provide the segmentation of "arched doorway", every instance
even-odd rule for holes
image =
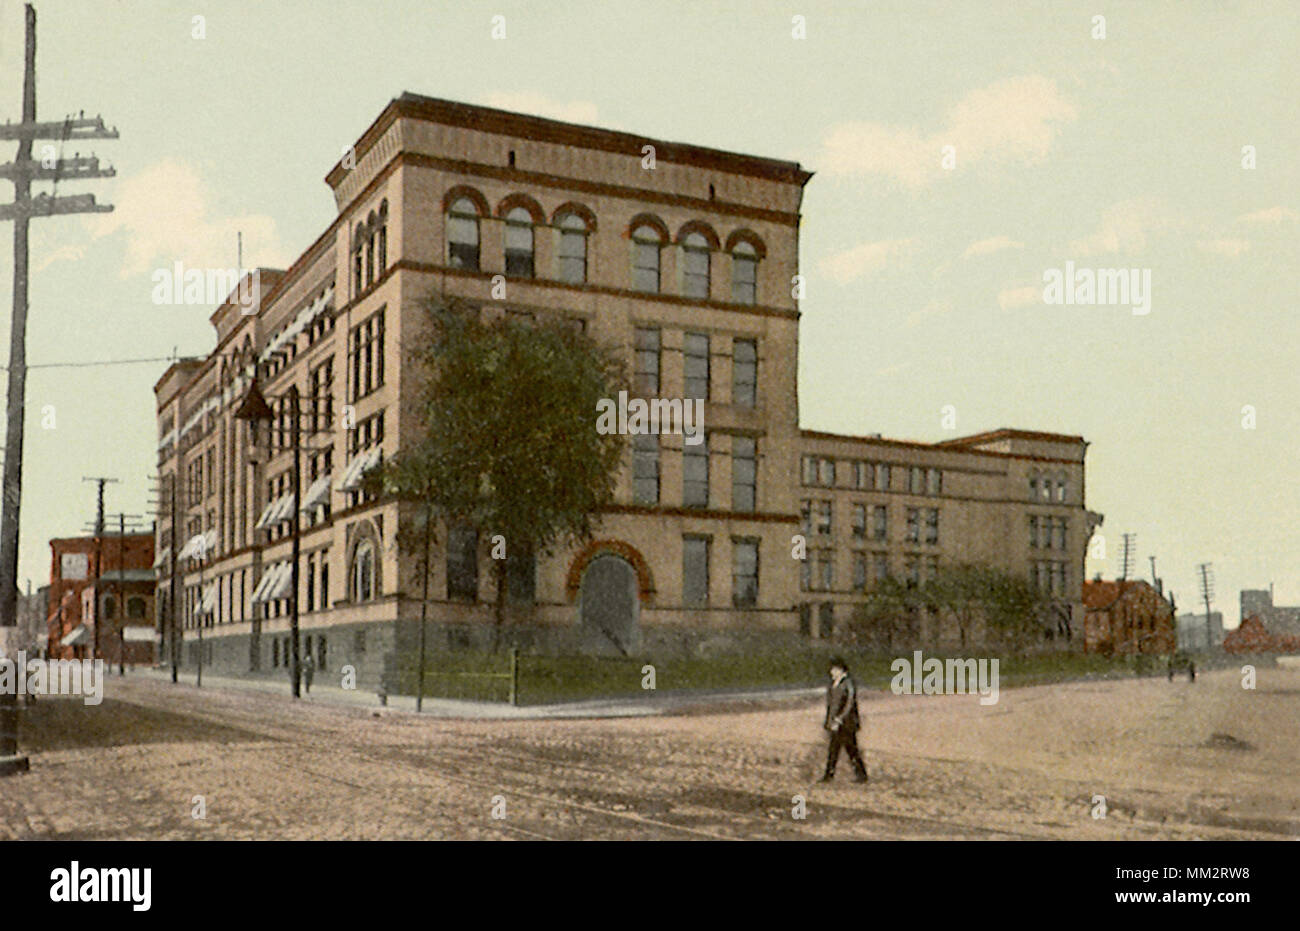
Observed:
[[[616,555],[604,553],[591,560],[582,575],[580,616],[585,648],[598,652],[614,652],[626,655],[638,648],[639,638],[637,622],[639,608],[637,572],[629,562]]]

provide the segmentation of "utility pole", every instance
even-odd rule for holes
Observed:
[[[1213,640],[1211,610],[1211,605],[1214,593],[1213,589],[1214,581],[1212,571],[1212,564],[1207,562],[1199,565],[1201,597],[1205,605],[1206,615],[1206,646],[1207,652],[1213,649]]]
[[[1133,567],[1133,555],[1136,538],[1136,533],[1124,533],[1122,536],[1123,541],[1122,552],[1121,581],[1128,579]]]
[[[118,479],[107,477],[83,477],[83,482],[97,482],[97,506],[96,517],[93,527],[96,551],[96,560],[94,577],[95,603],[95,617],[92,652],[92,659],[99,658],[100,647],[99,632],[100,631],[98,590],[102,569],[103,554],[102,543],[105,527],[104,496],[104,485],[110,483],[119,483]]]
[[[110,168],[101,170],[95,157],[66,159],[56,157],[53,146],[46,146],[40,161],[32,161],[33,139],[73,140],[118,137],[117,131],[105,128],[102,118],[67,120],[43,124],[36,121],[36,14],[32,4],[25,5],[25,50],[21,122],[0,125],[0,140],[18,141],[16,160],[0,166],[0,176],[13,182],[15,193],[14,203],[0,206],[0,220],[14,220],[13,252],[14,256],[13,297],[2,496],[3,512],[0,516],[0,651],[7,655],[16,625],[18,561],[24,425],[26,362],[25,344],[28,306],[29,220],[34,217],[111,211],[112,206],[95,204],[94,194],[67,196],[31,195],[32,180],[58,180],[109,177],[116,173]],[[18,755],[16,695],[0,693],[0,776],[28,770],[28,759]]]
[[[165,642],[169,657],[173,685],[178,682],[180,652],[178,638],[177,600],[178,596],[177,559],[179,548],[178,502],[179,466],[177,471],[169,475],[165,474],[156,477],[164,487],[158,489],[158,498],[154,505],[160,513],[166,497],[169,530],[168,559],[168,586],[166,628]],[[155,540],[158,540],[157,524],[155,520]]]

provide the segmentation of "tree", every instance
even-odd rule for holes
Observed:
[[[958,629],[961,648],[965,649],[977,623],[983,618],[988,630],[1016,647],[1022,646],[1028,635],[1040,629],[1039,615],[1042,608],[1042,600],[1037,590],[1022,576],[993,567],[969,564],[959,564],[941,568],[936,577],[924,588],[926,600],[951,616]]]
[[[897,641],[907,638],[914,645],[916,611],[920,608],[917,589],[894,577],[888,576],[877,581],[869,591],[865,602],[855,606],[849,625],[850,636],[857,643],[876,649],[894,650]]]
[[[615,397],[627,382],[623,359],[561,320],[525,323],[503,318],[487,320],[476,305],[458,299],[435,297],[428,302],[428,333],[405,343],[419,375],[418,411],[424,426],[419,438],[365,478],[369,488],[422,504],[430,520],[474,529],[480,540],[498,537],[493,560],[496,593],[493,650],[497,648],[506,610],[510,559],[526,559],[590,540],[599,511],[612,503],[625,444],[623,436],[596,432],[597,401]]]

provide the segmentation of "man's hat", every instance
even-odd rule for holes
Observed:
[[[828,668],[832,668],[839,667],[847,672],[849,668],[845,660],[839,656],[833,656],[828,663]]]

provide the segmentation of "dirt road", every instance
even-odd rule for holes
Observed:
[[[643,718],[547,721],[444,721],[232,690],[201,690],[144,679],[108,680],[104,703],[91,708],[74,699],[44,699],[27,714],[23,745],[32,758],[32,772],[0,782],[0,838],[112,838],[781,839],[1040,838],[1044,839],[1295,838],[1300,831],[1300,671],[1264,670],[1254,691],[1242,689],[1237,673],[1202,674],[1195,683],[1154,679],[1056,685],[1003,691],[997,705],[981,706],[974,696],[864,695],[862,742],[872,774],[868,787],[842,782],[816,785],[825,748],[819,706],[805,703]]]

